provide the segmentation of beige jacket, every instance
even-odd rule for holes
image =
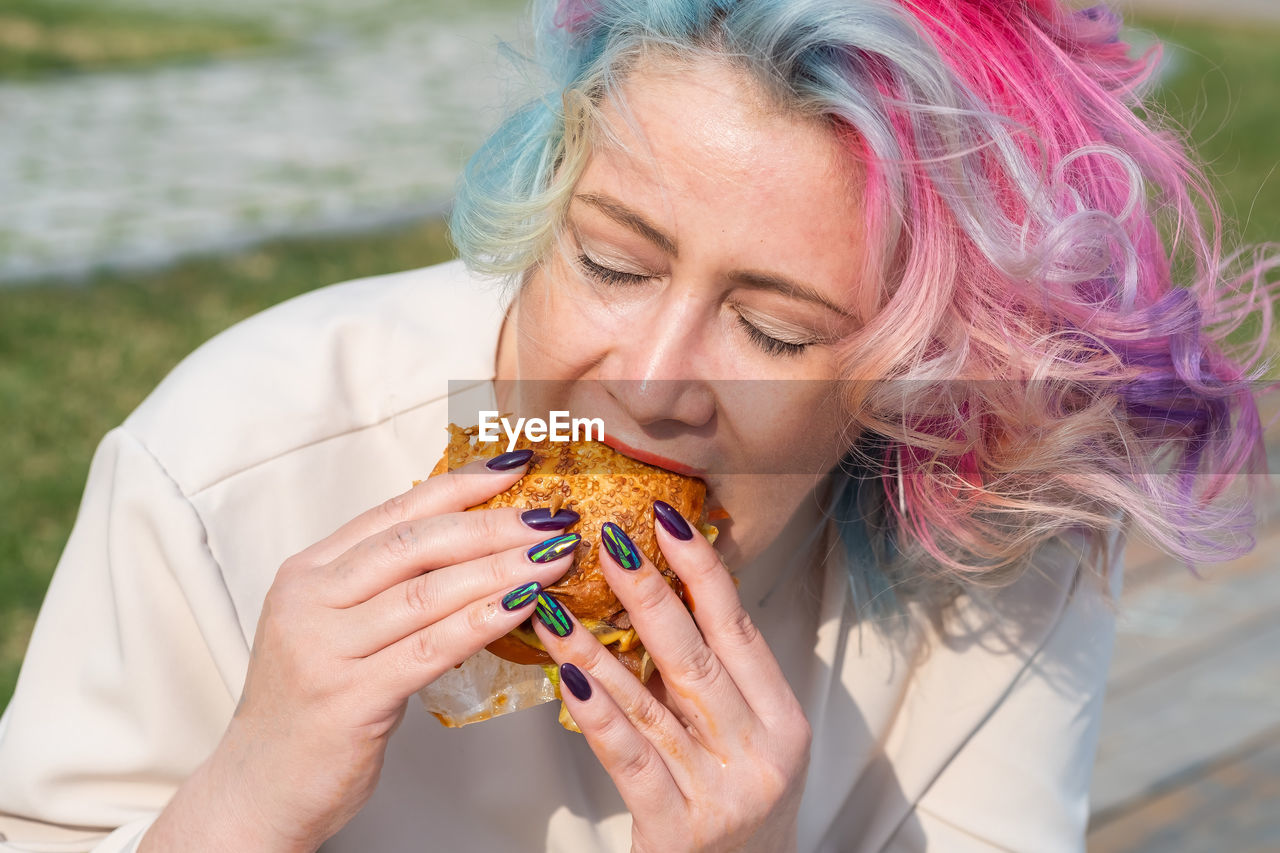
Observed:
[[[186,359],[120,427],[106,436],[94,457],[79,516],[42,608],[14,698],[0,722],[0,851],[129,851],[183,780],[215,746],[239,699],[261,601],[281,561],[427,473],[444,446],[448,379],[490,379],[504,304],[495,287],[450,264],[328,287],[276,307],[227,331]],[[1017,850],[1043,852],[1083,850],[1088,790],[1115,621],[1102,596],[1077,583],[1079,561],[1064,548],[1045,549],[1037,570],[988,602],[963,601],[960,633],[943,642],[921,627],[898,639],[858,615],[839,552],[762,604],[754,595],[746,603],[792,681],[814,730],[814,749],[802,807],[801,851]],[[380,786],[367,806],[324,851],[627,850],[629,816],[581,737],[558,729],[553,704],[460,729],[443,729],[415,701],[391,744]]]

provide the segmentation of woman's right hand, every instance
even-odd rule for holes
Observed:
[[[241,701],[215,753],[181,788],[145,837],[140,851],[169,849],[314,850],[358,812],[375,790],[389,737],[402,718],[408,697],[527,619],[537,595],[526,595],[509,611],[503,598],[526,584],[550,585],[568,570],[576,536],[543,562],[534,562],[528,553],[532,545],[557,536],[555,528],[528,526],[518,508],[463,512],[510,487],[524,474],[527,460],[516,453],[501,456],[516,467],[495,471],[478,462],[424,483],[353,520],[328,537],[283,563],[263,603]],[[577,518],[563,509],[554,520],[562,530]]]

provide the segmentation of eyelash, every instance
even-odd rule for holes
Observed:
[[[586,273],[608,284],[623,286],[632,286],[644,283],[653,277],[620,271],[599,264],[584,253],[579,255],[578,261]]]
[[[767,354],[773,356],[798,356],[808,348],[809,344],[797,344],[778,340],[768,335],[752,324],[739,314],[737,318],[740,326],[751,340]],[[644,283],[653,277],[620,271],[599,264],[584,253],[578,256],[578,262],[585,273],[607,284],[618,286],[632,286]]]
[[[750,339],[764,350],[767,354],[777,356],[798,356],[808,348],[809,344],[798,344],[778,340],[768,335],[750,323],[739,314],[738,322]]]

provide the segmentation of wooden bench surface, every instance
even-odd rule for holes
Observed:
[[[1089,844],[1090,853],[1277,853],[1280,849],[1280,501],[1274,493],[1260,499],[1258,545],[1248,557],[1202,569],[1198,579],[1187,568],[1141,544],[1132,543],[1126,555],[1125,587],[1092,787]],[[1280,446],[1274,429],[1269,441],[1272,472],[1276,472]]]

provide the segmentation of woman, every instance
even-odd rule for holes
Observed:
[[[1070,12],[1050,0],[601,2],[539,7],[540,56],[548,91],[506,122],[467,168],[452,224],[466,262],[325,289],[245,322],[189,358],[98,450],[77,525],[55,577],[0,739],[0,826],[11,849],[161,850],[646,849],[858,850],[1080,850],[1113,621],[1106,599],[1119,588],[1118,534],[1133,526],[1188,560],[1235,556],[1252,519],[1226,490],[1261,449],[1248,381],[1259,348],[1231,358],[1223,336],[1251,310],[1271,311],[1260,269],[1230,280],[1212,227],[1197,225],[1195,203],[1211,203],[1179,147],[1129,112],[1150,64],[1128,59],[1109,12]],[[550,706],[446,731],[408,699],[532,614],[527,584],[551,585],[566,569],[574,542],[537,561],[560,515],[461,511],[516,483],[528,459],[510,453],[395,494],[440,455],[452,380],[494,380],[500,404],[599,413],[619,448],[701,474],[732,519],[718,552],[658,505],[659,545],[697,604],[688,614],[651,567],[600,557],[661,675],[645,688],[583,631],[534,626],[563,673],[565,703],[585,736],[558,732]],[[513,283],[502,295],[483,287],[487,274]],[[1181,226],[1169,246],[1161,241],[1165,217]]]

